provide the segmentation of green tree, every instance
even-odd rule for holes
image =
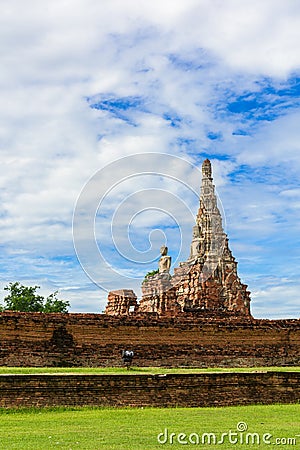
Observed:
[[[44,306],[44,312],[47,313],[51,313],[49,312],[56,313],[66,313],[68,312],[68,308],[71,304],[67,301],[64,301],[57,298],[58,291],[53,292],[55,293],[49,295],[46,299]]]
[[[2,312],[6,310],[28,312],[60,312],[64,313],[68,312],[68,308],[70,305],[68,301],[59,300],[57,297],[57,291],[45,298],[36,292],[41,286],[33,286],[29,287],[21,285],[18,281],[14,283],[10,283],[3,289],[9,293],[4,299],[5,306],[1,305]]]

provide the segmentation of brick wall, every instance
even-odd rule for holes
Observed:
[[[212,406],[245,405],[249,404],[296,403],[300,402],[300,372],[267,372],[265,373],[229,373],[189,374],[145,375],[79,375],[75,374],[63,375],[0,375],[0,407],[61,406],[79,406],[83,405],[98,406],[154,406],[165,407],[184,406],[191,407]]]
[[[15,366],[113,366],[122,365],[120,351],[125,348],[133,349],[135,353],[133,366],[192,366],[196,367],[231,366],[247,366],[300,365],[300,320],[278,320],[206,319],[192,315],[186,314],[176,318],[162,319],[150,314],[142,316],[116,317],[98,314],[54,314],[5,312],[0,314],[0,365]]]

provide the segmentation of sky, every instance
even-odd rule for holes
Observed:
[[[198,208],[202,162],[207,157],[211,160],[216,190],[230,247],[238,262],[238,274],[251,292],[253,316],[259,318],[299,318],[300,300],[300,184],[300,4],[298,0],[167,0],[163,1],[129,0],[27,0],[2,0],[0,19],[1,88],[0,119],[1,170],[0,177],[1,210],[0,214],[1,248],[0,299],[7,295],[3,289],[8,283],[18,281],[25,285],[39,285],[42,296],[58,290],[60,298],[71,302],[70,312],[103,312],[109,290],[131,288],[140,296],[140,286],[146,272],[157,269],[160,245],[166,244],[172,257],[172,269],[188,257],[193,225]]]

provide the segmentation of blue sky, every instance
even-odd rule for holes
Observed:
[[[10,281],[40,285],[45,296],[58,289],[61,297],[70,301],[73,312],[101,312],[105,306],[107,290],[130,287],[138,293],[143,275],[157,266],[160,244],[167,243],[175,266],[187,257],[200,186],[199,168],[206,157],[211,158],[216,187],[231,248],[238,262],[239,275],[252,292],[252,311],[255,317],[299,317],[300,267],[299,225],[300,221],[300,51],[300,6],[297,0],[238,1],[198,0],[159,1],[115,0],[100,2],[93,0],[30,1],[11,0],[2,2],[1,11],[0,135],[2,168],[0,178],[1,214],[1,290]],[[75,210],[75,249],[72,222]]]

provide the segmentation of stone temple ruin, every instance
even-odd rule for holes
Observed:
[[[237,272],[237,263],[228,245],[228,239],[223,229],[221,215],[217,205],[210,160],[206,159],[202,166],[202,183],[200,197],[200,206],[196,218],[188,261],[180,262],[179,267],[174,269],[174,275],[170,276],[171,258],[167,253],[167,247],[162,247],[158,272],[151,276],[146,277],[142,285],[142,297],[139,303],[135,294],[132,290],[123,290],[111,291],[108,296],[108,303],[105,311],[106,315],[125,316],[130,314],[149,313],[155,313],[160,316],[172,317],[191,313],[198,316],[219,318],[226,317],[238,317],[251,318],[250,307],[250,293],[247,289],[247,285],[242,284]]]

